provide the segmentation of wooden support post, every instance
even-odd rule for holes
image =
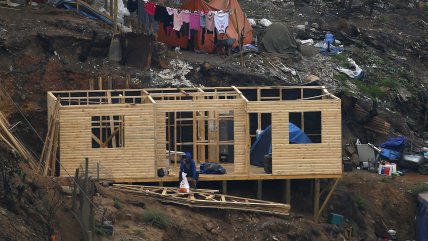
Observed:
[[[162,181],[158,183],[158,186],[163,187],[164,187],[164,182]]]
[[[111,76],[110,76],[107,78],[108,82],[108,89],[111,90],[113,89],[112,80]]]
[[[323,210],[327,204],[333,193],[340,179],[341,178],[337,178],[330,191],[324,201],[321,207],[318,212],[318,216],[320,216]]]
[[[97,164],[97,181],[99,181],[100,168],[99,164],[98,160],[96,164]]]
[[[102,77],[99,77],[98,86],[99,84],[99,90],[102,90]]]
[[[88,190],[89,172],[88,174],[89,166],[89,159],[87,158],[85,158],[85,168],[84,189],[86,193]]]
[[[192,155],[195,160],[195,164],[199,163],[198,157],[197,154],[198,153],[197,150],[197,123],[196,118],[197,112],[195,111],[193,111],[193,143],[193,155]]]
[[[89,90],[94,90],[94,79],[90,78],[92,79],[89,79]]]
[[[109,3],[109,8],[110,12],[109,10],[110,16],[111,17],[113,18],[113,0],[110,0]]]
[[[77,192],[79,180],[79,168],[77,168],[75,172],[74,183],[74,187],[72,195],[72,211],[76,211],[77,199]]]
[[[320,179],[316,178],[314,180],[314,215],[314,220],[317,224],[319,220],[319,210],[320,188]]]
[[[223,194],[227,195],[227,180],[223,180],[222,183],[222,192]]]
[[[262,184],[263,184],[262,180],[257,180],[257,199],[262,200]]]
[[[79,12],[79,1],[81,0],[77,0],[76,3],[76,10],[78,14]]]
[[[283,184],[284,188],[283,189],[284,193],[284,197],[283,201],[287,204],[290,204],[291,202],[291,180],[289,179],[285,179],[287,180],[283,180]]]
[[[113,0],[114,2],[114,8],[113,23],[113,29],[114,33],[116,33],[118,20],[117,21],[118,17],[118,0]]]
[[[129,74],[126,76],[126,79],[125,88],[128,89],[130,88],[130,80],[131,78]]]

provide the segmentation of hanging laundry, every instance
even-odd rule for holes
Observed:
[[[216,12],[214,16],[214,20],[215,26],[216,27],[219,34],[225,33],[229,23],[229,13],[227,12]]]
[[[147,14],[153,16],[155,14],[155,10],[156,6],[154,2],[149,2],[151,1],[147,2],[145,6],[145,11],[146,9]]]
[[[200,26],[203,28],[207,27],[206,26],[206,15],[202,12],[201,11],[200,18]]]
[[[168,12],[166,7],[157,5],[155,11],[154,20],[163,24],[163,29],[166,35],[170,35],[168,33],[168,27],[172,27],[173,25],[173,16],[171,16]]]
[[[145,1],[141,0],[137,0],[138,10],[137,8],[137,13],[138,19],[140,23],[145,24],[146,22],[146,18],[148,18],[147,14],[145,10]]]
[[[210,11],[206,16],[206,29],[209,31],[214,31],[214,12],[212,12]]]
[[[178,14],[178,10],[174,10],[173,17],[173,29],[177,31],[181,31],[180,30],[183,24],[182,17],[182,16],[179,12]]]
[[[137,0],[128,0],[127,3],[127,8],[130,13],[137,11],[138,7],[138,3]]]
[[[166,9],[169,15],[173,15],[176,10],[172,8],[168,7],[166,7]]]
[[[200,28],[200,15],[197,13],[191,13],[190,16],[190,29],[193,30],[199,30]]]
[[[183,23],[190,23],[190,16],[191,14],[189,10],[184,10],[179,14],[181,14]]]

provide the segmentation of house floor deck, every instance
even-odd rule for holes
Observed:
[[[320,178],[340,178],[342,174],[329,174],[297,175],[274,175],[265,173],[264,168],[256,166],[250,165],[250,173],[234,173],[234,163],[220,163],[226,170],[226,174],[200,174],[199,181],[216,181],[231,180],[229,181],[238,180],[262,180],[285,179],[297,179]],[[128,179],[124,178],[112,179],[108,179],[114,182],[171,182],[178,181],[179,169],[179,162],[175,165],[172,161],[169,171],[169,175],[161,178],[160,177],[150,178],[132,178]],[[199,164],[197,164],[197,168],[199,172]]]

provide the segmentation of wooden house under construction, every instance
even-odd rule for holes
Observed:
[[[209,174],[200,174],[200,181],[223,180],[254,180],[277,179],[326,178],[338,178],[342,175],[341,152],[341,101],[321,86],[232,87],[192,88],[166,88],[114,90],[53,91],[48,93],[49,131],[47,141],[52,143],[49,148],[45,148],[42,157],[46,162],[44,169],[52,175],[66,176],[74,173],[75,169],[84,165],[85,158],[89,158],[89,168],[91,175],[117,182],[158,182],[177,181],[180,157],[185,152],[191,153],[197,165],[206,162],[218,162],[226,169],[226,174],[221,175]],[[271,155],[271,171],[266,172],[266,167],[252,165],[250,155],[251,149],[257,138],[257,133],[271,127],[270,151]],[[298,144],[289,142],[289,122],[300,128],[310,139],[312,143]],[[168,175],[159,178],[158,173],[159,168],[170,170]],[[58,162],[54,161],[58,151]]]

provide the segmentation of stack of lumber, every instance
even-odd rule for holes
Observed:
[[[11,126],[10,124],[1,111],[0,113],[0,141],[2,141],[23,158],[28,161],[31,167],[31,168],[35,169],[36,165],[36,160],[30,152],[24,145],[10,130]]]
[[[179,193],[177,188],[133,185],[114,184],[112,189],[123,192],[148,196],[162,202],[183,205],[190,207],[204,208],[223,209],[237,210],[282,215],[289,215],[290,205],[286,204],[272,202],[226,195],[220,194],[216,191],[203,189],[191,190],[190,193]]]
[[[368,123],[364,124],[364,128],[368,129],[377,133],[382,134],[388,135],[390,131],[391,125],[387,122],[381,118],[377,116],[374,116]],[[368,111],[367,111],[362,107],[360,105],[356,104],[354,111],[355,114],[358,119],[363,119],[370,114],[369,113]]]
[[[37,170],[40,174],[44,175],[48,175],[49,166],[51,169],[51,175],[53,175],[55,170],[55,166],[57,154],[59,139],[59,120],[58,116],[60,99],[58,99],[55,104],[52,112],[49,118],[49,125],[47,134],[45,140],[44,145]]]

